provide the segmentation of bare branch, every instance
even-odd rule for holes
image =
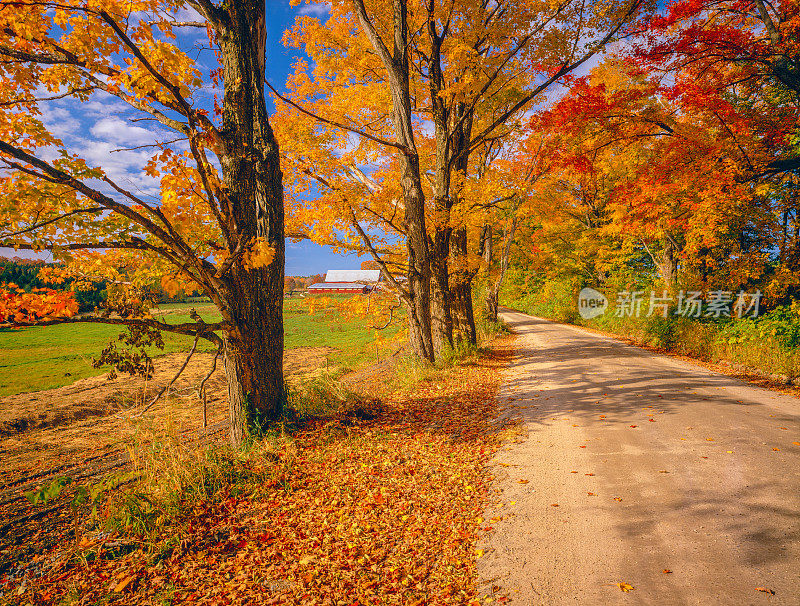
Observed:
[[[36,104],[34,103],[49,101],[62,99],[77,93],[88,92],[94,90],[94,87],[82,87],[84,88],[71,89],[62,94],[46,97],[22,99],[4,102],[0,103],[0,107],[6,107],[15,105],[19,105]]]
[[[133,151],[143,149],[155,148],[159,148],[163,149],[163,146],[172,144],[181,141],[186,141],[188,137],[182,137],[171,140],[163,142],[159,142],[137,146],[125,148],[121,148],[110,150],[110,153],[113,153],[125,151]]]
[[[563,76],[573,71],[605,47],[641,5],[642,0],[630,0],[630,4],[619,20],[605,36],[588,50],[577,60],[570,63],[565,63],[550,77],[523,97],[509,109],[503,112],[479,134],[472,138],[471,142],[461,154],[469,153],[480,145],[499,126],[505,124],[507,120],[517,112],[526,106],[538,95]]]
[[[371,240],[358,222],[354,212],[351,207],[351,222],[361,237],[365,245],[373,258],[379,266],[381,273],[387,281],[392,284],[398,295],[404,299],[408,305],[413,305],[410,296],[391,273],[385,261],[380,256],[374,247]]]
[[[171,388],[174,383],[184,371],[195,351],[200,337],[199,332],[195,337],[192,347],[189,352],[182,365],[167,385],[163,387],[145,408],[132,418],[140,418],[158,401],[165,392]]]
[[[205,384],[211,377],[216,370],[218,357],[222,354],[222,347],[220,347],[213,358],[212,366],[210,370],[201,381],[198,388],[198,395],[201,399],[203,404],[203,428],[207,428],[207,392],[205,389]]]

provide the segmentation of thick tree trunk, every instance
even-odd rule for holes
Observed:
[[[453,325],[453,342],[465,341],[471,344],[476,344],[477,340],[472,297],[472,281],[477,272],[477,268],[470,268],[467,227],[463,224],[452,231],[450,242],[450,255],[449,259],[452,277],[450,286],[451,310]],[[472,110],[459,103],[454,109],[454,117],[460,120],[458,127],[454,129],[452,140],[452,164],[454,172],[465,176],[469,169],[469,146],[473,122]],[[460,199],[462,194],[463,180],[462,184],[452,196],[454,201]]]
[[[499,305],[498,294],[493,288],[488,290],[485,300],[486,318],[493,322],[498,322],[498,309]]]
[[[250,313],[254,316],[247,325],[224,336],[224,361],[228,386],[231,441],[235,444],[242,444],[254,430],[281,416],[285,403],[283,371],[283,331],[275,329],[281,326],[276,320],[275,308],[262,315],[259,307],[253,307]]]
[[[430,362],[434,362],[434,355],[432,338],[430,298],[431,283],[430,262],[424,212],[425,208],[424,195],[419,178],[419,161],[417,155],[400,155],[400,162],[402,173],[401,184],[405,194],[405,225],[407,232],[407,245],[408,267],[407,273],[409,294],[411,301],[409,312],[409,338],[414,354]]]
[[[497,321],[498,300],[497,291],[494,284],[491,279],[491,267],[494,259],[493,238],[492,229],[491,225],[487,224],[482,228],[481,239],[481,255],[484,263],[487,269],[487,289],[484,301],[485,309],[485,315],[488,320],[495,322]]]
[[[669,292],[674,292],[677,290],[678,268],[678,260],[676,256],[676,250],[671,239],[667,238],[664,242],[664,247],[661,255],[661,259],[659,265],[664,283]]]
[[[224,336],[225,365],[229,387],[231,442],[240,445],[257,419],[261,423],[279,418],[284,406],[283,345],[284,218],[282,179],[279,163],[279,150],[268,120],[264,95],[265,6],[263,0],[232,0],[222,5],[220,18],[224,21],[224,33],[218,36],[222,55],[224,96],[221,134],[226,148],[221,161],[226,197],[222,202],[232,216],[236,242],[231,241],[228,253],[237,259],[220,278],[225,287],[221,297],[224,304],[222,311],[231,328]],[[250,267],[240,261],[258,239],[265,240],[274,251],[272,262],[268,266]]]

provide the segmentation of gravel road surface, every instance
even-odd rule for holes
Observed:
[[[611,604],[685,605],[800,605],[800,399],[756,387],[674,358],[658,355],[594,333],[507,311],[501,316],[519,335],[516,354],[507,371],[499,399],[501,413],[496,425],[509,440],[492,460],[496,491],[486,512],[484,525],[493,527],[478,546],[485,552],[477,561],[484,595],[509,596],[514,604],[539,605],[578,604],[592,606]],[[624,593],[617,583],[625,583],[634,589]]]

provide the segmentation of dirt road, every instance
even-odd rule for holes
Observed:
[[[800,605],[800,399],[756,387],[673,358],[658,355],[585,331],[510,312],[502,317],[519,334],[517,354],[506,371],[497,427],[513,438],[493,458],[497,491],[484,517],[492,529],[478,546],[486,552],[477,560],[485,594],[508,595],[516,603],[528,605],[579,604],[589,606],[609,604],[688,605]],[[624,593],[616,583],[627,583],[634,589]]]

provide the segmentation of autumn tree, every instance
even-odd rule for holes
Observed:
[[[231,440],[241,444],[254,418],[277,419],[284,402],[282,304],[284,256],[284,212],[279,153],[267,115],[263,88],[265,65],[265,7],[262,0],[164,2],[160,0],[77,2],[44,2],[5,2],[0,5],[0,71],[0,159],[6,168],[0,191],[0,246],[50,251],[79,274],[128,283],[118,290],[131,296],[104,315],[73,320],[118,324],[138,330],[166,330],[213,342],[224,356],[229,391]],[[75,112],[88,100],[124,102],[128,121],[155,125],[146,171],[157,183],[155,195],[129,190],[100,166],[91,165],[47,127],[42,115],[50,104],[71,98]],[[221,313],[222,321],[208,324],[195,314],[195,322],[170,325],[150,317],[145,306],[131,304],[134,292],[158,281],[168,290],[199,290],[211,298]],[[192,39],[181,34],[187,28],[206,33],[219,65],[207,74],[192,57]],[[202,106],[202,87],[221,91],[212,108]]]
[[[470,245],[465,213],[453,211],[463,198],[462,189],[474,169],[470,154],[490,140],[500,139],[513,130],[513,122],[554,83],[579,66],[621,33],[623,27],[642,6],[642,2],[582,3],[565,2],[552,6],[534,2],[439,2],[409,3],[404,0],[364,2],[333,2],[327,22],[304,17],[287,36],[289,42],[305,49],[314,66],[300,61],[289,81],[286,115],[285,154],[299,180],[311,180],[320,191],[319,213],[335,212],[341,220],[336,225],[357,238],[343,237],[346,243],[371,252],[380,265],[384,251],[390,263],[409,271],[407,286],[394,283],[412,312],[412,344],[417,354],[431,359],[452,343],[454,336],[475,342],[471,290],[472,270],[468,258],[477,247]],[[398,259],[397,236],[406,241],[405,260]],[[379,229],[392,234],[378,246],[372,241]]]

